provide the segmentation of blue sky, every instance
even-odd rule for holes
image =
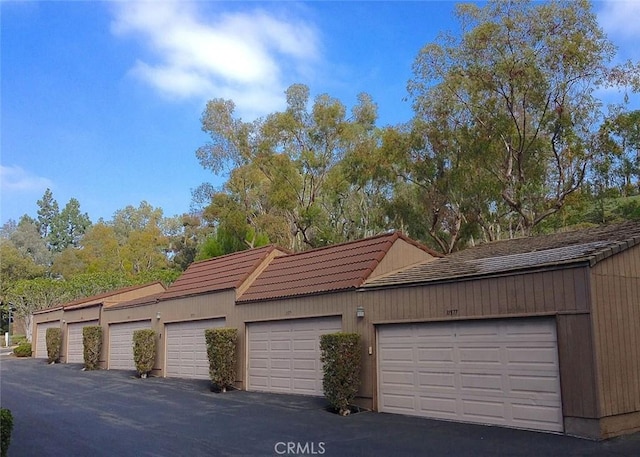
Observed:
[[[284,108],[284,90],[294,82],[309,85],[313,96],[326,92],[352,107],[359,92],[369,92],[379,107],[379,125],[396,124],[410,120],[412,113],[410,103],[404,100],[414,58],[421,46],[434,40],[439,32],[456,28],[453,17],[454,1],[379,2],[184,2],[6,1],[0,0],[1,47],[0,52],[0,166],[0,221],[18,220],[24,213],[36,217],[37,201],[49,187],[61,207],[73,196],[93,221],[110,219],[116,210],[145,201],[164,210],[165,217],[190,211],[191,191],[205,181],[218,186],[225,180],[200,167],[194,151],[208,140],[199,120],[207,100],[218,97],[235,100],[238,115],[247,120]],[[640,20],[640,1],[613,0],[594,3],[602,26],[619,49],[619,59],[640,61]]]

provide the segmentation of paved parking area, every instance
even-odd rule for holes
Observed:
[[[83,372],[79,365],[47,365],[44,360],[4,358],[0,361],[0,398],[2,406],[11,409],[14,416],[14,429],[9,457],[32,456],[262,456],[297,455],[352,456],[627,456],[640,455],[640,434],[598,442],[557,435],[446,422],[364,411],[344,418],[328,412],[323,398],[316,398],[237,391],[218,394],[210,392],[208,382],[158,378],[136,379],[132,372],[114,371]]]

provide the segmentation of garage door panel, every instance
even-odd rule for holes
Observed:
[[[556,353],[556,348],[553,346],[547,346],[513,347],[507,347],[506,353],[509,364],[523,364],[524,369],[531,367],[533,364],[548,365],[550,369],[554,369],[557,356]]]
[[[557,394],[556,389],[557,379],[553,376],[535,376],[513,375],[509,377],[509,383],[511,392],[515,394],[521,394],[537,396],[548,394],[555,396]]]
[[[393,386],[397,388],[404,386],[409,386],[413,389],[415,384],[414,377],[414,373],[407,371],[397,371],[387,370],[382,375],[383,377],[382,382],[386,385]]]
[[[542,428],[557,419],[557,412],[555,407],[552,403],[547,405],[541,404],[514,404],[512,407],[512,413],[513,421],[524,428]]]
[[[66,363],[84,363],[83,327],[98,325],[99,321],[95,320],[91,321],[76,323],[71,323],[67,325],[67,352]]]
[[[445,388],[451,390],[455,390],[455,378],[453,373],[441,372],[420,372],[418,375],[418,385],[423,386],[423,388],[428,390]],[[411,378],[407,377],[407,379],[411,379],[413,385],[413,375]]]
[[[206,345],[205,329],[218,328],[225,326],[225,318],[171,323],[165,325],[166,343],[166,376],[191,379],[209,379],[209,364]]]
[[[389,363],[407,361],[413,361],[414,359],[413,350],[409,348],[402,348],[388,347],[381,350],[380,355],[381,360],[389,361]]]
[[[469,347],[462,345],[459,348],[459,363],[463,366],[467,364],[476,365],[480,364],[485,365],[493,365],[498,366],[502,365],[500,348],[496,346],[488,347],[490,346],[484,346]]]
[[[454,363],[454,351],[449,347],[418,347],[415,356],[416,357],[415,361],[425,365],[436,363],[445,362]],[[405,350],[411,355],[411,359],[414,359],[413,351],[409,350]]]
[[[509,320],[387,325],[378,327],[379,409],[383,411],[430,417],[552,431],[562,431],[562,415],[559,380],[558,360],[555,336],[555,322],[551,319]]]
[[[254,390],[311,395],[322,395],[322,366],[320,360],[319,338],[321,334],[333,333],[341,330],[341,317],[328,317],[264,322],[247,325],[248,353],[248,390]]]
[[[461,390],[472,395],[475,394],[480,394],[495,393],[502,394],[505,389],[502,376],[498,374],[473,374],[469,373],[465,374],[463,372],[460,376],[461,386],[460,385]]]
[[[444,396],[433,397],[431,396],[420,396],[419,411],[427,411],[433,414],[432,417],[447,419],[455,418],[457,413],[457,399]],[[411,414],[411,412],[406,412],[406,414]]]
[[[307,371],[315,373],[316,363],[315,365],[315,361],[312,357],[307,359],[298,360],[294,360],[293,364],[293,368],[294,370],[302,372]]]
[[[467,400],[462,401],[462,412],[464,416],[471,418],[477,418],[479,422],[495,423],[500,424],[504,423],[506,414],[504,402],[499,398],[492,399],[488,398],[483,399]]]

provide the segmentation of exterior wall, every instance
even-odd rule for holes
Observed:
[[[565,432],[572,435],[598,438],[598,409],[596,385],[596,374],[593,353],[591,316],[587,314],[561,314],[556,317],[562,400]]]
[[[34,354],[37,346],[37,324],[42,323],[58,320],[62,321],[63,317],[63,312],[62,308],[58,308],[51,311],[38,312],[38,313],[33,315],[33,319],[32,340],[31,344],[32,346],[32,355]]]
[[[109,324],[151,319],[152,329],[156,331],[158,338],[156,359],[153,374],[159,376],[165,376],[165,360],[166,348],[164,327],[166,323],[200,320],[214,318],[225,318],[232,311],[235,299],[235,293],[232,289],[216,293],[175,299],[142,305],[127,307],[112,307],[103,309],[101,322],[104,337],[101,358],[101,366],[106,368],[109,357]],[[156,318],[160,312],[160,319]]]
[[[417,263],[436,258],[414,245],[402,239],[397,239],[375,269],[368,278],[373,278]]]
[[[591,293],[593,297],[593,321],[595,357],[597,369],[597,388],[603,438],[640,430],[640,245],[631,248],[598,263],[593,267],[591,277]]]
[[[61,363],[66,363],[67,350],[68,344],[68,324],[76,323],[95,320],[100,320],[102,304],[97,304],[85,307],[72,309],[73,310],[64,310],[62,317],[62,346],[60,358]]]

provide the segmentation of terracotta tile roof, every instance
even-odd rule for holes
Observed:
[[[391,233],[360,240],[311,250],[276,258],[269,265],[257,278],[242,296],[236,302],[245,302],[311,294],[355,288],[363,283],[387,253],[395,241],[400,238],[419,247],[432,254],[437,255],[421,245],[399,233]]]
[[[631,221],[620,224],[600,226],[588,229],[487,243],[451,254],[443,258],[424,263],[368,281],[362,288],[381,287],[458,279],[526,269],[564,265],[582,262],[588,262],[592,265],[601,260],[620,251],[640,243],[640,222]]]
[[[162,296],[161,300],[238,288],[250,275],[257,268],[275,251],[284,252],[272,245],[263,247],[242,251],[202,261],[192,263],[185,271],[168,289]]]

